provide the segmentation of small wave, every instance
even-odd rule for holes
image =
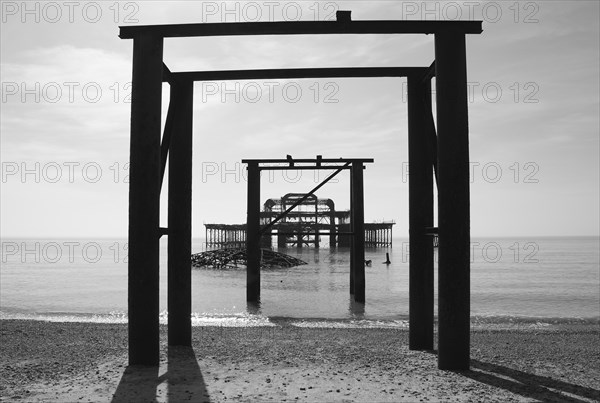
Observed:
[[[291,321],[289,325],[302,328],[337,328],[346,329],[369,328],[379,328],[402,329],[408,329],[408,320],[374,320],[362,319],[360,320],[307,320]]]
[[[33,320],[51,322],[68,323],[72,322],[87,323],[99,323],[126,324],[128,321],[127,313],[114,311],[106,314],[88,314],[66,313],[14,313],[0,312],[0,320]],[[232,327],[246,327],[277,326],[270,322],[268,318],[260,315],[244,314],[235,314],[229,315],[192,313],[192,326],[209,326]],[[159,323],[163,325],[168,325],[168,311],[162,311],[159,315]]]
[[[215,314],[208,315],[204,314],[192,313],[192,326],[208,326],[231,327],[272,327],[277,326],[269,320],[269,318],[261,315],[245,314],[236,314],[232,315],[222,314],[223,315]]]
[[[328,328],[351,329],[370,328],[393,329],[409,329],[409,319],[331,319],[325,318],[321,319],[274,317],[270,317],[259,314],[252,314],[244,312],[235,314],[227,313],[222,314],[214,313],[192,313],[192,326],[197,327],[209,326],[214,327],[267,327],[290,326],[301,328]],[[472,330],[483,329],[531,329],[535,330],[554,329],[563,325],[600,325],[600,318],[559,318],[512,316],[471,316],[471,326]],[[128,320],[127,312],[115,311],[104,314],[69,313],[57,312],[40,313],[22,312],[0,312],[0,320],[32,320],[52,322],[67,322],[126,324]],[[168,314],[166,310],[159,313],[159,324],[168,325]],[[437,317],[435,320],[437,328]]]
[[[67,313],[12,313],[0,312],[0,320],[32,320],[65,323],[75,322],[82,323],[101,323],[126,324],[128,320],[127,318],[127,314],[123,312],[111,312],[107,314],[89,314]]]

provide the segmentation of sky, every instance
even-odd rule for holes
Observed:
[[[127,236],[129,135],[132,41],[119,39],[119,25],[310,20],[332,20],[336,10],[352,10],[352,20],[483,20],[483,34],[467,36],[471,181],[471,231],[473,236],[570,236],[599,234],[599,91],[600,7],[598,1],[466,2],[353,1],[159,2],[37,2],[1,1],[0,69],[2,88],[0,138],[2,171],[0,199],[0,235],[4,237],[123,237]],[[196,83],[194,92],[193,235],[204,235],[203,223],[245,223],[247,186],[242,158],[283,158],[288,154],[298,158],[375,158],[365,171],[365,221],[395,220],[394,236],[408,236],[408,161],[406,81],[399,78],[353,78]],[[307,67],[398,66],[429,66],[434,58],[432,35],[333,35],[323,36],[178,38],[165,40],[164,62],[174,71]],[[280,171],[262,177],[261,199],[276,198],[290,192],[307,192],[329,173]],[[325,185],[316,195],[334,200],[338,209],[349,209],[349,177],[344,172],[336,182]],[[167,224],[166,180],[161,201],[161,226]],[[163,121],[168,106],[168,84],[163,85]]]

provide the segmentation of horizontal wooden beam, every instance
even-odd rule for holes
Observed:
[[[281,170],[327,170],[334,169],[347,170],[352,168],[349,166],[338,165],[334,165],[326,166],[328,165],[316,166],[300,166],[297,165],[293,166],[277,166],[259,167],[259,170],[274,170],[272,171]]]
[[[290,235],[288,236],[297,235],[315,235],[315,232],[266,232],[261,235],[265,236]],[[354,235],[354,233],[352,232],[341,232],[319,231],[319,235]]]
[[[322,158],[317,160],[322,163],[343,163],[352,162],[373,163],[375,159],[371,158],[337,158],[339,159],[331,158]],[[241,163],[259,163],[257,164],[266,163],[288,163],[291,161],[288,159],[242,159]],[[295,163],[316,163],[317,159],[298,159],[294,158],[290,159]]]
[[[434,21],[412,20],[367,20],[365,21],[307,21],[269,22],[204,23],[133,26],[121,26],[119,37],[123,39],[132,39],[139,35],[150,34],[160,38],[177,37],[234,36],[263,35],[304,35],[327,34],[434,34],[447,31],[468,34],[480,34],[482,30],[482,21]]]
[[[330,68],[296,68],[274,69],[240,70],[208,71],[177,72],[162,76],[165,83],[174,79],[180,79],[192,81],[213,81],[236,80],[254,80],[277,79],[330,78],[358,78],[381,77],[405,77],[413,75],[423,76],[428,72],[428,67],[334,67]]]

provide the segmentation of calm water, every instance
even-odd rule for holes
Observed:
[[[501,238],[474,239],[472,243],[471,296],[472,316],[509,318],[600,318],[599,237],[568,238]],[[125,240],[62,239],[44,240],[4,239],[2,243],[2,265],[0,273],[0,317],[14,317],[103,318],[107,320],[124,320],[127,308],[127,246]],[[408,241],[397,238],[392,248],[367,249],[365,258],[373,261],[372,266],[366,268],[366,305],[352,304],[349,294],[349,249],[288,249],[284,251],[305,260],[309,265],[286,269],[263,270],[261,304],[258,312],[260,317],[275,317],[341,319],[404,320],[408,313]],[[248,317],[248,308],[245,301],[245,270],[217,270],[193,269],[193,311],[198,319]],[[161,242],[161,310],[166,311],[166,240]],[[195,239],[193,248],[195,252],[203,250],[203,240]],[[390,253],[392,264],[384,265],[386,251]]]

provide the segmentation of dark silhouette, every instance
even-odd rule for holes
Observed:
[[[390,263],[391,265],[391,262],[389,258],[389,254],[390,253],[386,252],[386,261],[382,263],[389,265]]]
[[[433,224],[433,178],[435,173],[438,198],[438,221],[444,224],[440,232],[438,292],[439,369],[469,369],[470,317],[470,223],[468,105],[465,35],[482,33],[482,21],[428,21],[384,20],[352,21],[350,11],[339,10],[336,21],[314,21],[180,24],[145,26],[121,26],[119,37],[133,40],[133,52],[130,154],[128,265],[129,363],[134,364],[159,365],[159,335],[160,245],[156,237],[169,233],[169,271],[168,294],[179,296],[169,300],[168,311],[177,312],[170,324],[169,339],[185,340],[192,331],[189,310],[191,298],[191,278],[188,266],[191,244],[193,81],[226,80],[358,77],[407,77],[408,111],[408,150],[411,173],[409,183],[410,287],[410,349],[430,349],[433,345],[433,244],[422,236],[425,229]],[[433,34],[435,55],[430,66],[412,67],[350,67],[172,72],[163,61],[164,38],[199,37],[254,35],[328,35],[333,34]],[[363,170],[365,159],[327,161],[318,157],[314,162],[316,170],[328,162],[346,165],[326,167],[339,170],[307,194],[312,194],[341,170],[351,169],[352,217],[352,250],[350,290],[357,302],[365,302]],[[260,297],[260,237],[268,228],[261,228],[260,211],[260,160],[242,160],[248,164],[247,233],[247,301],[258,301]],[[169,163],[168,228],[160,228],[160,199],[167,154]],[[171,93],[163,136],[161,117],[162,88],[165,81],[171,86]],[[285,169],[306,169],[299,165],[307,160],[287,158],[278,162],[290,164]],[[431,81],[434,76],[436,91],[436,112],[434,120],[431,98]]]

